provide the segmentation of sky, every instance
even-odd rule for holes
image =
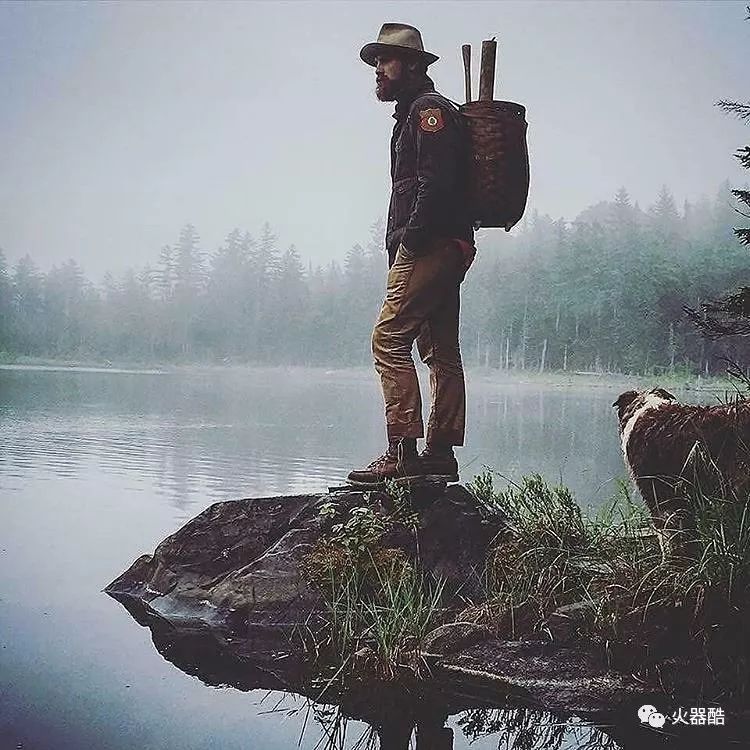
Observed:
[[[43,271],[74,257],[91,279],[156,262],[161,247],[175,242],[184,223],[195,224],[205,253],[213,253],[235,226],[257,235],[265,220],[271,223],[281,250],[294,243],[304,261],[342,260],[354,243],[367,241],[372,223],[387,212],[392,105],[374,97],[374,70],[359,60],[360,46],[376,39],[381,23],[396,20],[419,27],[427,49],[441,57],[429,70],[439,92],[463,102],[462,42],[473,44],[474,91],[481,40],[495,36],[498,41],[498,75],[494,97],[526,105],[532,186],[527,210],[570,219],[591,204],[611,198],[622,185],[646,209],[666,183],[679,203],[714,195],[723,179],[741,185],[749,179],[731,154],[750,140],[748,126],[713,106],[719,98],[749,100],[750,22],[744,20],[746,1],[673,2],[511,2],[303,2],[0,2],[0,245],[11,264],[28,252]],[[482,229],[477,244],[490,233],[504,230]]]

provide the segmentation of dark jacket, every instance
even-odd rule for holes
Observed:
[[[416,256],[429,252],[431,242],[438,238],[458,238],[473,242],[473,230],[467,207],[468,144],[460,116],[454,105],[436,91],[431,80],[427,79],[399,99],[393,116],[396,120],[391,141],[391,168],[392,186],[386,235],[389,266],[393,264],[399,243]]]

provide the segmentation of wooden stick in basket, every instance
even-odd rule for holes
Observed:
[[[467,104],[471,101],[471,45],[465,43],[462,47],[462,51],[465,77],[465,100]]]
[[[484,101],[491,101],[494,97],[494,86],[495,70],[496,50],[497,44],[494,38],[491,40],[485,40],[482,43],[479,94],[479,100]]]

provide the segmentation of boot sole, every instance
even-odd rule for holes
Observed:
[[[373,488],[378,488],[385,487],[387,481],[392,481],[398,486],[412,486],[435,485],[439,484],[444,485],[458,482],[459,478],[458,474],[422,474],[393,478],[386,480],[379,480],[375,482],[367,482],[351,480],[347,480],[347,485],[352,487]]]

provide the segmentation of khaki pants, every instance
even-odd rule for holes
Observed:
[[[380,376],[384,400],[388,439],[424,437],[420,391],[412,355],[412,347],[415,339],[420,357],[430,370],[431,405],[427,433],[428,443],[440,442],[451,445],[463,445],[465,416],[465,384],[458,339],[459,319],[459,291],[464,272],[462,252],[454,240],[440,240],[423,256],[413,257],[400,248],[388,275],[386,296],[372,334],[372,348],[376,369]]]

